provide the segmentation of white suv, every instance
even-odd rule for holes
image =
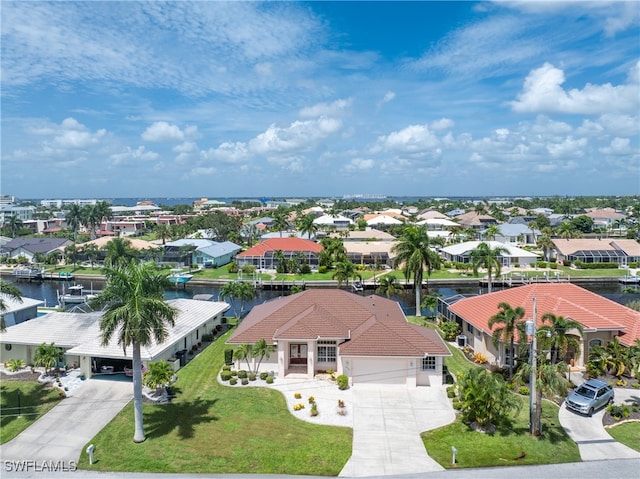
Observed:
[[[614,391],[608,383],[595,379],[591,379],[576,388],[565,400],[567,408],[571,409],[580,413],[592,416],[594,411],[613,402],[614,398]]]

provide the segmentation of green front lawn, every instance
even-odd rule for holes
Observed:
[[[607,429],[607,432],[617,441],[640,452],[640,422],[628,422],[626,423],[619,424]]]
[[[60,392],[57,388],[45,387],[36,381],[3,381],[0,387],[0,444],[7,442],[15,437],[53,407],[61,400],[59,396]],[[18,391],[20,391],[20,410],[18,410]],[[20,417],[17,416],[20,411]]]
[[[129,405],[89,443],[94,443],[97,463],[90,467],[84,447],[80,461],[80,468],[108,471],[130,471],[192,473],[229,473],[323,475],[334,476],[339,473],[351,455],[352,429],[315,425],[296,419],[288,409],[284,397],[277,390],[255,387],[231,387],[220,385],[216,379],[223,362],[224,341],[230,336],[228,332],[203,351],[178,373],[179,379],[176,383],[177,397],[173,402],[163,405],[144,404],[145,429],[148,439],[142,444],[133,444],[133,404]]]
[[[501,428],[491,435],[474,431],[458,419],[452,424],[439,429],[423,433],[422,438],[429,455],[445,468],[460,467],[465,468],[576,462],[581,461],[578,446],[570,439],[558,421],[558,407],[551,402],[543,401],[543,437],[539,439],[532,437],[528,431],[529,412],[528,405],[528,398],[518,396],[522,407],[510,426]],[[452,466],[452,446],[457,449],[456,465]]]

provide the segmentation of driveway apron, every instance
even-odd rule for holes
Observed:
[[[591,417],[582,416],[567,409],[564,402],[559,412],[559,421],[569,436],[578,445],[581,459],[585,461],[640,458],[640,453],[616,441],[607,432],[603,425],[604,408],[597,412]],[[634,397],[627,390],[615,388],[615,401],[617,405]]]
[[[132,383],[128,381],[97,379],[89,379],[75,391],[74,395],[63,400],[15,438],[0,447],[2,460],[65,461],[78,461],[83,447],[89,441],[133,398]]]
[[[422,473],[444,470],[439,464],[429,457],[420,436],[421,432],[451,423],[455,417],[444,387],[413,387],[389,385],[353,385],[353,444],[352,455],[340,474],[341,477],[357,477]]]

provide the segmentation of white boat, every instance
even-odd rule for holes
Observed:
[[[97,296],[94,294],[85,293],[83,285],[74,285],[65,289],[64,285],[61,293],[58,297],[59,302],[63,307],[68,304],[77,304],[86,303]]]
[[[12,271],[12,275],[19,279],[44,279],[45,272],[45,268],[29,267],[19,267]]]
[[[181,269],[172,269],[168,277],[169,282],[175,285],[184,285],[193,278],[193,275],[182,271]]]
[[[364,288],[362,282],[358,281],[354,281],[352,284],[352,289],[353,287],[354,292],[359,292],[364,291]]]
[[[640,284],[640,276],[634,275],[627,275],[627,276],[619,278],[619,283],[626,284]]]

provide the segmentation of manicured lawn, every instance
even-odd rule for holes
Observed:
[[[224,341],[228,338],[228,332],[207,348],[178,373],[179,379],[176,384],[177,398],[171,403],[163,405],[144,404],[146,440],[143,444],[133,444],[133,408],[131,404],[91,441],[95,446],[97,463],[90,467],[84,447],[80,462],[81,468],[109,471],[141,471],[152,472],[290,474],[336,476],[351,455],[352,429],[314,425],[297,419],[288,411],[284,397],[279,391],[255,387],[231,387],[219,385],[216,378],[223,362]]]
[[[615,440],[632,448],[640,452],[640,422],[627,422],[607,429],[607,431]]]
[[[36,381],[3,381],[0,387],[0,444],[7,442],[15,437],[53,407],[61,400],[58,389],[44,387]],[[18,410],[18,389],[20,393],[20,410],[21,416],[17,418]]]
[[[472,430],[458,419],[452,424],[436,430],[423,433],[422,437],[429,455],[446,468],[459,467],[489,467],[513,465],[544,464],[575,462],[581,461],[577,446],[565,432],[558,420],[558,406],[547,401],[543,401],[543,437],[539,439],[534,438],[528,434],[528,398],[519,396],[521,409],[510,426],[499,429],[492,435],[480,433]],[[456,466],[451,466],[452,446],[457,449]]]

